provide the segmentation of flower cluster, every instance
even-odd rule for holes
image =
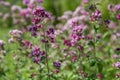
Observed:
[[[44,26],[42,25],[44,21],[46,18],[50,18],[50,14],[49,13],[45,11],[45,9],[41,7],[37,7],[37,8],[32,11],[34,12],[32,12],[34,17],[32,21],[33,22],[33,26],[31,27],[30,27],[29,31],[30,31],[32,36],[37,37],[37,32],[39,32],[39,28],[42,28]]]
[[[23,32],[17,29],[13,30],[12,29],[9,33],[11,37],[8,41],[10,43],[14,43],[12,42],[18,41],[21,45],[22,43],[22,38]]]
[[[15,38],[21,38],[23,33],[22,31],[15,29],[16,30],[12,30],[9,32],[12,37]]]
[[[92,21],[99,20],[101,17],[102,19],[101,11],[99,10],[95,10],[94,14],[93,12],[91,18]]]
[[[118,69],[120,68],[120,62],[116,62],[116,63],[112,65]]]
[[[55,37],[54,32],[55,32],[54,28],[49,28],[46,32],[46,34],[52,43],[56,42],[55,41],[54,39]]]
[[[53,64],[56,69],[54,69],[54,73],[57,74],[60,72],[61,62],[57,61],[53,62]]]
[[[30,49],[32,49],[33,45],[33,43],[27,40],[25,40],[22,42],[24,47]]]
[[[39,47],[33,47],[31,54],[33,58],[34,56],[34,62],[38,64],[39,64],[42,57],[45,57],[46,54],[45,51],[41,51]]]

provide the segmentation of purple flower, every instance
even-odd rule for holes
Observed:
[[[116,54],[115,55],[114,53],[113,58],[118,59],[116,58],[120,58],[120,56]]]
[[[61,63],[57,61],[53,63],[55,67],[60,68],[61,67]]]
[[[39,47],[35,47],[32,52],[32,55],[35,56],[39,56],[41,52]]]
[[[20,38],[22,36],[23,32],[19,30],[15,29],[17,30],[11,30],[9,33],[14,37],[16,37]]]
[[[104,20],[105,23],[108,24],[110,23],[110,20]]]
[[[120,15],[119,13],[116,17],[119,21],[120,19]]]
[[[3,46],[5,43],[3,40],[0,40],[0,46]]]
[[[120,4],[116,5],[115,4],[114,9],[115,11],[119,11],[120,9]]]
[[[30,3],[30,0],[23,0],[23,4],[27,5],[28,4]]]
[[[90,0],[83,0],[83,3],[87,4],[89,1]]]
[[[35,57],[34,60],[35,63],[39,63],[40,61],[40,57]]]
[[[52,43],[54,43],[54,36],[55,38],[54,32],[55,32],[54,28],[49,28],[46,32],[47,35]]]
[[[113,66],[119,69],[120,67],[120,62],[116,62]]]
[[[26,39],[23,43],[23,46],[31,49],[33,45],[32,42],[31,42],[27,40]]]
[[[99,73],[98,76],[99,79],[103,78],[103,75]]]
[[[41,19],[38,17],[34,17],[33,21],[32,19],[33,24],[37,24],[40,23]]]
[[[98,19],[102,18],[101,11],[99,10],[97,10],[93,13],[92,14],[91,19],[92,21],[96,20],[100,20]]]
[[[64,40],[64,45],[69,46],[71,46],[71,41],[69,40]]]
[[[38,8],[37,8],[33,11],[33,15],[36,17],[48,17],[49,16],[48,13],[43,9],[45,8],[40,7]]]
[[[32,36],[37,37],[37,33],[39,30],[40,27],[41,29],[41,25],[34,25],[30,27],[29,30],[30,31]]]

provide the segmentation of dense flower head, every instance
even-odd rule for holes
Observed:
[[[120,14],[117,14],[116,18],[119,20],[120,20]]]
[[[118,4],[114,6],[114,10],[117,11],[119,11],[120,9],[120,4]]]
[[[35,46],[31,47],[33,48],[31,52],[31,56],[33,57],[34,61],[34,63],[38,63],[36,64],[40,63],[42,57],[45,57],[46,52],[45,51],[41,51],[39,47]]]
[[[17,5],[13,5],[11,8],[11,11],[16,11],[16,10],[20,11],[21,9],[21,7]]]
[[[31,9],[21,9],[20,12],[20,16],[22,16],[29,17],[31,13]]]
[[[30,0],[23,0],[23,4],[25,4],[25,5],[30,3]]]
[[[72,62],[76,62],[78,59],[78,55],[74,55],[73,57],[72,55]]]
[[[71,46],[71,41],[66,39],[64,41],[64,45],[69,46]]]
[[[120,56],[118,54],[115,54],[114,53],[113,58],[117,59],[120,58]]]
[[[37,37],[38,36],[37,33],[39,30],[39,29],[43,27],[42,25],[34,25],[30,27],[29,30],[30,31],[32,36]]]
[[[20,38],[22,36],[23,32],[19,30],[15,29],[16,30],[12,30],[9,32],[13,37],[17,37]]]
[[[35,24],[41,23],[39,22],[42,21],[41,18],[37,17],[34,17],[32,21],[34,25]]]
[[[54,36],[55,31],[54,28],[50,27],[46,32],[46,33],[49,38],[51,42],[54,42],[55,34]]]
[[[14,41],[14,38],[11,38],[7,41],[10,43],[14,43],[15,39]]]
[[[56,74],[57,74],[61,71],[59,69],[55,69],[53,72]]]
[[[40,7],[38,8],[37,8],[33,11],[33,15],[36,17],[45,17],[43,18],[49,17],[49,15],[45,10],[44,8]]]
[[[35,47],[32,51],[32,55],[35,56],[39,56],[41,52],[39,47]]]
[[[61,67],[61,63],[57,61],[53,63],[55,67],[60,68]]]
[[[33,45],[32,42],[31,42],[27,40],[23,41],[23,46],[31,49]]]
[[[89,1],[90,0],[83,0],[83,3],[87,4]]]
[[[84,27],[84,25],[82,23],[81,25],[75,26],[73,27],[72,31],[75,33],[81,33]]]
[[[40,61],[40,57],[39,56],[34,58],[34,63],[39,63]]]
[[[114,50],[116,51],[120,51],[120,48],[119,47]]]
[[[110,20],[105,20],[103,21],[107,24],[110,24]]]
[[[3,40],[0,40],[0,46],[3,46],[5,43]]]
[[[102,79],[103,77],[103,75],[99,73],[98,76],[99,79]]]
[[[120,62],[116,62],[113,66],[119,69],[120,67]]]
[[[98,20],[103,17],[102,16],[102,15],[100,10],[94,10],[96,11],[92,13],[91,20],[93,20],[91,21]]]

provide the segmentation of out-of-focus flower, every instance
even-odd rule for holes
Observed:
[[[23,46],[27,48],[30,48],[31,49],[33,45],[32,42],[31,42],[27,40],[23,41]]]
[[[33,48],[31,52],[31,56],[34,58],[34,62],[38,64],[39,63],[40,63],[41,58],[44,57],[45,57],[46,52],[45,51],[41,51],[39,47],[35,46],[31,47]]]
[[[120,51],[120,48],[119,47],[114,50],[119,51]]]
[[[38,56],[39,57],[35,57],[34,60],[35,63],[39,63],[40,61],[40,57]]]
[[[28,4],[30,3],[30,0],[23,0],[23,4],[27,5]]]
[[[83,0],[84,5],[85,4],[88,4],[89,2],[89,0]]]
[[[57,43],[52,43],[52,48],[56,48],[54,49],[59,48],[59,44]]]
[[[5,42],[2,40],[0,40],[0,46],[4,46]]]
[[[32,3],[30,3],[29,5],[28,3],[28,8],[32,9],[36,6]]]
[[[118,69],[120,68],[120,62],[117,62],[112,65]]]
[[[20,16],[30,17],[31,11],[31,9],[21,9],[20,12]]]
[[[78,59],[78,55],[74,55],[73,57],[72,55],[72,62],[76,62]]]
[[[114,53],[113,58],[118,59],[116,58],[120,58],[120,56],[116,54],[115,55]]]
[[[111,21],[110,22],[108,25],[109,28],[116,28],[117,26],[117,24],[115,22]]]
[[[116,18],[119,20],[120,20],[120,14],[117,14]]]
[[[60,68],[61,67],[61,63],[57,61],[53,63],[55,67]]]
[[[7,41],[10,43],[14,43],[15,39],[14,41],[14,38],[11,38]]]
[[[48,13],[43,9],[45,8],[40,7],[36,8],[33,12],[33,15],[36,17],[44,17],[44,18],[49,16]]]
[[[16,30],[11,30],[9,33],[14,37],[21,38],[21,37],[23,33],[22,31],[15,29]]]
[[[53,72],[56,74],[57,74],[61,71],[59,69],[55,69]]]
[[[120,4],[118,4],[114,6],[114,11],[119,11],[120,9]]]
[[[3,5],[8,7],[8,6],[12,5],[8,2],[3,2]]]
[[[109,4],[108,6],[108,10],[111,11],[113,11],[113,5]]]
[[[72,17],[72,11],[67,11],[65,12],[64,12],[63,16],[62,16],[57,19],[62,20],[67,20]]]
[[[98,76],[99,79],[102,79],[103,77],[103,75],[99,73]]]
[[[69,46],[71,46],[71,41],[69,40],[64,40],[64,45]]]
[[[54,28],[50,27],[52,28],[49,28],[46,32],[47,35],[52,43],[56,42],[54,40],[55,37],[54,32],[55,32]]]
[[[21,9],[21,7],[17,5],[13,5],[11,8],[11,11],[16,11],[16,10],[20,11]]]
[[[116,73],[116,78],[120,78],[120,73],[118,73],[117,75]]]
[[[4,13],[3,19],[6,20],[11,16],[9,15],[11,14],[7,13],[5,15]]]

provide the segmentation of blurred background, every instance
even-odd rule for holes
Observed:
[[[24,0],[0,0],[0,38],[3,38],[3,40],[5,36],[3,35],[9,32],[8,31],[12,28],[15,28],[15,25],[13,23],[12,11],[11,10],[12,6],[18,5],[19,6],[22,8],[26,8],[26,6],[25,4],[24,6],[22,1]],[[53,16],[54,14],[55,18],[56,19],[64,13],[64,12],[69,10],[74,11],[77,7],[78,6],[81,4],[82,0],[44,0],[43,6],[44,6],[46,10],[52,13]],[[100,1],[100,10],[101,8],[103,18],[109,19],[111,15],[109,15],[108,6],[108,4],[114,4],[112,5],[120,3],[120,0],[89,0],[93,3],[91,3],[87,4],[87,8],[92,4],[96,3],[94,2],[98,2]],[[55,23],[55,24],[58,23],[57,19]],[[2,1],[5,1],[5,3],[2,3]]]

